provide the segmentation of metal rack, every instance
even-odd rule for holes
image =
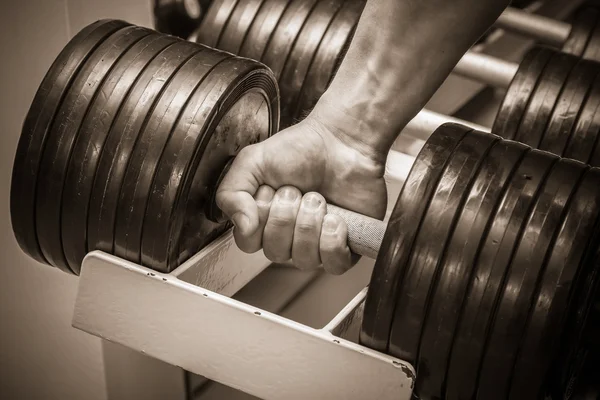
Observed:
[[[121,365],[122,369],[142,369],[137,366],[154,362],[151,368],[143,369],[148,380],[144,382],[146,398],[164,398],[165,388],[181,391],[168,397],[183,398],[183,369],[263,399],[410,399],[416,373],[409,363],[358,345],[357,340],[366,288],[361,291],[324,327],[316,329],[231,298],[271,265],[262,253],[247,255],[238,250],[229,231],[170,274],[162,274],[101,252],[92,252],[84,259],[72,324],[76,328],[106,340],[104,364]],[[451,75],[427,107],[437,112],[453,114],[483,90],[485,86]],[[511,60],[517,59],[531,43],[508,34],[495,39],[480,51]],[[390,160],[387,176],[391,210],[413,158],[400,155],[399,159]],[[537,12],[550,17],[565,18],[581,1],[556,1],[537,6]],[[402,135],[394,148],[415,155],[421,144]],[[118,381],[112,391],[108,387],[109,399],[138,398]],[[115,374],[112,379],[126,379]]]

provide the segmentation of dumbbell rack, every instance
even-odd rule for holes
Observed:
[[[229,232],[169,274],[162,274],[101,252],[91,252],[83,262],[72,324],[75,328],[223,384],[264,399],[410,399],[415,375],[414,367],[403,361],[374,351],[357,344],[357,334],[367,287],[363,289],[323,329],[315,329],[230,298],[270,265],[262,253],[247,255],[238,250]],[[555,2],[549,2],[546,9],[542,8],[537,11],[549,16],[562,17],[572,9],[572,3],[557,7]],[[471,83],[462,104],[482,89],[481,85]],[[433,99],[438,112],[454,112],[443,107],[442,101]],[[457,105],[456,96],[452,95],[445,101],[449,108]],[[445,86],[454,86],[451,78]],[[443,97],[444,87],[436,96]]]

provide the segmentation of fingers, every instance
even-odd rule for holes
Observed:
[[[237,246],[243,251],[247,253],[253,253],[262,249],[263,237],[263,233],[269,214],[269,212],[273,198],[275,194],[275,190],[267,185],[261,185],[253,198],[257,207],[259,223],[257,228],[254,232],[247,236],[243,236],[239,231],[234,231],[234,238],[235,236]]]
[[[296,218],[299,210],[302,197],[301,192],[297,188],[290,186],[283,186],[277,190],[272,200],[268,218],[264,229],[263,240],[263,249],[266,257],[273,262],[280,263],[288,261],[292,256],[291,252],[294,234]]]
[[[352,267],[352,256],[347,244],[347,227],[345,222],[338,215],[328,214],[324,216],[320,237],[320,257],[323,265],[326,272],[336,275],[342,275]]]
[[[321,231],[322,222],[326,212],[326,202],[323,196],[314,192],[309,192],[303,196],[297,217],[295,225],[292,249],[292,260],[295,266],[301,269],[311,269],[316,268],[321,265],[321,260],[319,250],[319,242]]]

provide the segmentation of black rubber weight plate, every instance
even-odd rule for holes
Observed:
[[[521,399],[529,399],[540,398],[543,394],[543,384],[551,363],[556,355],[558,346],[557,339],[564,328],[564,316],[568,309],[568,296],[584,251],[587,240],[581,234],[590,234],[589,226],[591,221],[582,221],[582,209],[569,202],[570,194],[575,192],[581,177],[587,168],[584,164],[563,158],[555,166],[548,179],[547,186],[555,186],[554,206],[558,210],[553,214],[549,213],[548,218],[555,217],[559,210],[565,216],[557,219],[562,222],[556,236],[551,239],[547,261],[542,270],[539,286],[533,299],[526,328],[519,345],[519,351],[513,371],[510,398]]]
[[[589,84],[590,88],[588,95],[583,104],[569,140],[563,153],[564,157],[580,160],[589,163],[594,150],[594,146],[598,138],[600,131],[600,74],[598,74],[592,84]]]
[[[140,28],[125,26],[108,37],[91,53],[73,80],[65,96],[48,133],[43,154],[41,158],[38,184],[36,192],[36,224],[38,239],[42,252],[49,263],[67,272],[71,271],[65,258],[61,238],[61,215],[62,195],[66,172],[70,158],[73,143],[77,135],[81,122],[86,114],[91,100],[96,96],[97,90],[102,83],[105,77],[124,50],[121,46],[129,46],[147,33]]]
[[[238,2],[227,23],[219,40],[217,47],[222,50],[236,54],[238,54],[248,33],[250,27],[262,5],[265,0],[245,0]]]
[[[278,24],[286,9],[292,0],[266,0],[256,15],[240,48],[239,55],[245,57],[255,60],[261,60],[269,42]]]
[[[436,130],[430,137],[418,155],[404,184],[389,221],[370,281],[369,288],[366,298],[360,334],[360,342],[368,347],[383,352],[387,352],[389,338],[397,295],[412,248],[416,236],[430,200],[450,156],[463,137],[471,129],[453,124],[445,124]]]
[[[207,46],[216,48],[222,33],[238,1],[239,0],[214,0],[202,21],[199,28],[194,32],[192,40],[198,43],[201,43]]]
[[[205,47],[195,46],[186,51],[177,58],[176,71],[161,92],[146,119],[131,154],[123,180],[118,201],[114,241],[114,251],[116,255],[137,263],[141,261],[140,257],[142,228],[150,189],[155,172],[167,141],[182,110],[185,106],[194,89],[198,85],[205,75],[219,59],[208,62],[202,57],[205,52],[215,54],[212,50]]]
[[[13,230],[18,243],[24,252],[39,262],[48,263],[39,246],[36,232],[35,213],[36,191],[39,167],[48,132],[65,94],[82,65],[93,50],[108,36],[115,31],[127,25],[125,22],[101,20],[86,27],[71,39],[55,60],[45,76],[33,100],[24,122],[15,157],[12,174],[10,202],[11,218]]]
[[[600,18],[597,14],[595,26],[589,37],[583,56],[584,59],[596,61],[600,61]],[[595,12],[598,12],[596,8]]]
[[[516,140],[529,145],[535,148],[539,146],[549,122],[556,103],[568,76],[579,59],[574,56],[562,53],[555,53],[550,59],[543,72],[533,92],[530,97],[529,103],[524,113],[516,135]]]
[[[576,16],[572,23],[572,28],[569,36],[562,48],[563,52],[577,56],[582,57],[588,44],[590,37],[599,18],[599,14],[597,9],[585,7],[578,11]]]
[[[543,70],[554,51],[544,47],[534,47],[524,57],[506,93],[494,122],[492,132],[508,139],[514,139],[521,121],[537,82]]]
[[[283,70],[279,81],[281,101],[281,123],[284,128],[295,122],[295,113],[298,106],[298,99],[309,68],[328,27],[336,13],[343,3],[343,0],[323,0],[318,2],[305,23],[297,38]]]
[[[293,114],[296,119],[302,119],[315,105],[327,88],[334,75],[337,61],[343,57],[343,52],[345,44],[349,41],[362,12],[365,4],[365,0],[347,0],[342,5],[331,22],[321,41],[308,70],[301,89],[296,109]]]
[[[157,34],[152,34],[140,40],[123,55],[106,78],[100,89],[104,95],[96,97],[91,103],[87,114],[81,125],[79,133],[73,148],[64,188],[62,207],[62,239],[67,260],[75,273],[79,273],[82,260],[87,252],[87,226],[90,197],[98,163],[108,137],[108,133],[121,106],[126,96],[142,71],[153,58],[168,45],[173,43],[175,39]]]
[[[585,101],[591,89],[591,85],[598,73],[598,69],[595,64],[584,60],[580,60],[571,72],[565,84],[557,101],[544,134],[538,148],[555,154],[562,155],[572,134],[574,128],[581,113]],[[575,158],[586,163],[589,156],[589,153],[582,158]]]
[[[47,201],[55,199],[61,210],[57,217],[60,219],[60,237],[51,239],[61,241],[66,261],[73,272],[78,273],[86,249],[85,244],[85,223],[88,215],[79,213],[83,205],[76,202],[81,200],[80,193],[71,191],[80,187],[78,183],[82,181],[91,183],[93,176],[73,175],[73,169],[77,170],[86,160],[81,158],[83,149],[80,147],[89,145],[90,134],[88,122],[90,118],[95,118],[91,113],[99,111],[92,107],[100,97],[100,103],[106,99],[106,93],[103,88],[114,68],[126,52],[139,41],[153,32],[140,27],[129,27],[123,29],[112,36],[102,44],[88,62],[95,61],[97,65],[92,73],[82,87],[79,95],[82,99],[81,104],[87,104],[85,112],[79,114],[74,110],[75,115],[67,116],[67,122],[63,124],[62,152],[70,151],[65,164],[60,165],[64,178],[63,182],[55,181],[49,187],[51,194],[47,197]],[[82,229],[65,234],[73,225],[82,224]],[[95,90],[94,94],[88,97],[91,89]],[[87,206],[88,199],[87,195],[84,202]],[[55,161],[54,168],[60,167]]]
[[[432,197],[420,227],[398,292],[389,342],[389,353],[397,357],[416,365],[418,394],[424,397],[436,396],[438,377],[433,375],[442,368],[432,366],[428,357],[430,353],[426,352],[424,359],[420,357],[419,349],[423,327],[425,323],[431,293],[436,284],[439,266],[452,233],[459,213],[470,190],[471,184],[483,158],[494,142],[498,140],[497,136],[481,132],[474,131],[467,134],[458,145],[451,156]],[[422,342],[422,347],[429,347],[431,343]]]
[[[480,240],[480,248],[472,266],[472,276],[467,282],[464,302],[461,309],[458,323],[455,329],[452,347],[449,358],[446,383],[446,398],[450,400],[468,398],[473,398],[476,388],[476,377],[485,342],[487,322],[493,310],[495,297],[501,282],[507,262],[499,265],[495,264],[505,233],[511,233],[514,229],[508,230],[510,220],[520,193],[519,186],[515,187],[514,179],[523,157],[529,150],[526,146],[516,142],[502,141],[494,146],[484,161],[477,179],[471,192],[477,191],[479,178],[484,183],[489,182],[489,188],[486,192],[485,204],[481,210],[492,209],[481,213],[481,218],[485,218],[486,212],[490,212],[487,226]],[[508,237],[504,247],[512,245],[514,236]]]
[[[199,24],[202,19],[203,10],[199,0],[159,0],[155,2],[154,12],[156,23],[156,27],[158,31],[174,35],[185,39]]]
[[[290,4],[286,9],[271,37],[261,61],[271,68],[276,78],[279,80],[290,53],[296,40],[299,35],[302,28],[313,9],[317,3],[317,0],[291,0]]]
[[[230,157],[236,155],[243,147],[263,140],[277,131],[278,116],[277,89],[275,78],[263,65],[247,59],[229,58],[216,66],[196,90],[188,104],[166,147],[155,177],[149,199],[142,238],[142,264],[160,271],[170,271],[194,254],[228,228],[230,224],[215,224],[205,218],[205,206],[219,173]]]
[[[451,239],[446,250],[445,257],[439,267],[439,277],[431,300],[423,333],[419,355],[418,369],[424,370],[423,378],[418,377],[417,385],[418,393],[427,396],[437,396],[441,398],[446,379],[447,370],[451,349],[465,296],[480,247],[493,220],[493,216],[508,181],[517,163],[525,152],[526,147],[520,144],[503,141],[495,144],[484,158],[464,205],[461,210]]]
[[[592,166],[596,167],[600,166],[600,106],[596,104],[596,110],[591,118],[590,123],[588,129],[593,137],[594,135],[595,142],[592,153],[590,157],[589,162]],[[594,88],[592,89],[595,96],[597,89],[596,88],[600,83],[594,83]],[[598,80],[600,80],[600,76],[599,74]],[[590,98],[591,101],[591,95]]]
[[[177,41],[160,52],[144,70],[121,106],[111,128],[98,164],[93,186],[88,215],[88,250],[100,250],[110,253],[114,252],[114,231],[118,200],[123,179],[134,146],[149,114],[155,102],[160,95],[172,76],[185,60],[197,51],[199,47],[188,42]]]
[[[519,346],[531,307],[532,299],[536,290],[539,276],[544,267],[545,260],[555,234],[562,221],[563,210],[578,178],[572,179],[561,163],[555,163],[557,156],[535,150],[529,154],[539,158],[535,169],[525,178],[532,181],[542,178],[537,193],[532,194],[533,206],[526,208],[525,222],[503,283],[489,334],[478,385],[478,397],[484,399],[506,399],[510,388],[510,378]],[[548,177],[546,171],[546,164],[554,164]]]

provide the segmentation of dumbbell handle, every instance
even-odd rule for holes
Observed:
[[[500,16],[495,23],[494,26],[502,29],[535,39],[543,40],[545,42],[556,47],[561,47],[567,40],[571,32],[572,26],[567,23],[514,8],[508,7]]]

